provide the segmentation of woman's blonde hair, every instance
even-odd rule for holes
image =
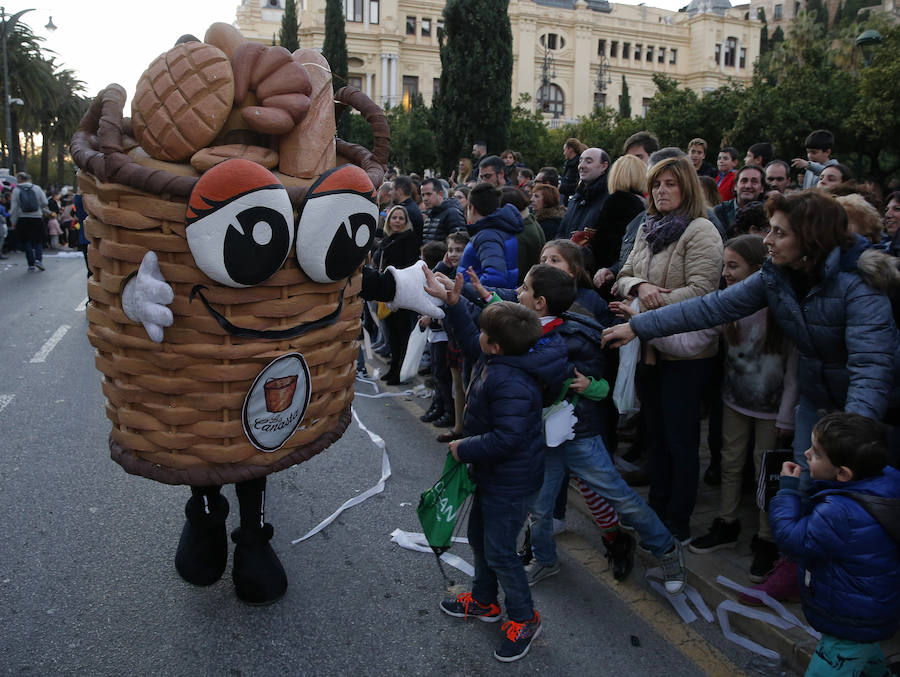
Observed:
[[[617,159],[609,170],[608,183],[608,189],[610,193],[621,191],[636,193],[644,193],[646,188],[647,165],[637,157],[632,155],[624,155]]]
[[[867,201],[862,195],[855,193],[836,198],[846,212],[850,229],[875,244],[880,243],[882,236],[882,221],[877,209]]]
[[[386,233],[386,235],[395,233],[396,232],[402,232],[411,229],[412,225],[407,211],[402,205],[394,205],[388,209],[385,217],[384,226],[385,231],[390,230],[390,233]],[[398,210],[401,211],[404,217],[405,222],[405,226],[399,230],[394,230],[390,225],[390,220],[392,213]]]
[[[698,180],[696,171],[687,156],[662,160],[651,168],[647,180],[649,195],[648,213],[652,215],[659,215],[660,211],[656,207],[652,189],[655,182],[659,181],[662,174],[666,172],[672,173],[681,192],[681,205],[674,211],[694,219],[705,215],[705,197]]]
[[[465,172],[464,177],[461,173],[457,178],[457,183],[464,183],[468,180],[471,175],[473,170],[473,166],[471,158],[460,158],[459,163],[463,164],[465,168]]]

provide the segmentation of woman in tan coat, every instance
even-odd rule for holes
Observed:
[[[635,245],[617,279],[617,292],[628,299],[637,298],[642,311],[668,305],[708,293],[718,288],[722,266],[722,240],[715,226],[704,217],[704,197],[696,175],[688,158],[670,158],[655,165],[647,176],[650,193],[647,217],[639,232]],[[649,503],[678,539],[685,542],[690,538],[689,521],[695,503],[699,472],[700,403],[711,372],[718,345],[717,340],[699,335],[686,343],[692,346],[688,353],[668,354],[649,345],[643,346],[637,377],[651,476]],[[610,309],[620,310],[614,302]]]

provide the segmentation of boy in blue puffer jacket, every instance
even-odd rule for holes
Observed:
[[[465,273],[470,266],[475,270],[484,285],[505,288],[514,288],[518,282],[518,235],[524,230],[524,223],[520,213],[512,203],[500,206],[501,192],[489,183],[479,183],[471,190],[467,208],[468,232],[471,238],[464,251],[457,269],[457,273]]]
[[[801,466],[787,461],[782,467],[779,492],[770,503],[770,518],[779,550],[797,559],[804,614],[812,627],[823,634],[805,675],[818,677],[828,675],[889,675],[879,642],[896,634],[900,620],[900,472],[886,464],[887,450],[883,427],[873,420],[857,414],[838,412],[826,415],[813,427],[812,446],[805,453],[813,483],[808,496],[799,492]]]
[[[541,618],[533,605],[523,563],[517,552],[516,538],[523,527],[532,498],[541,486],[544,473],[543,434],[541,422],[542,384],[557,377],[566,367],[565,344],[559,336],[543,337],[541,322],[531,310],[512,302],[493,303],[480,314],[480,334],[465,307],[458,302],[463,283],[461,274],[449,290],[433,275],[427,270],[427,292],[447,302],[444,328],[474,365],[467,394],[463,422],[464,438],[450,442],[452,456],[471,465],[471,474],[477,486],[470,512],[467,534],[473,552],[475,573],[471,592],[442,600],[440,609],[453,617],[474,617],[486,622],[500,621],[499,586],[503,587],[509,621],[503,624],[504,637],[493,656],[503,662],[512,662],[524,656],[541,629]]]

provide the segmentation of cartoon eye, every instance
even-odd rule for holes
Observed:
[[[209,169],[197,183],[191,195],[187,215],[186,235],[191,252],[199,268],[211,279],[231,287],[247,287],[261,283],[273,275],[284,263],[293,243],[293,210],[286,190],[268,170],[254,163],[243,160],[229,160]]]
[[[297,231],[296,252],[299,265],[310,279],[323,284],[348,278],[362,263],[371,246],[377,224],[378,211],[374,199],[374,187],[363,170],[353,165],[343,165],[325,173],[310,187],[301,210]]]

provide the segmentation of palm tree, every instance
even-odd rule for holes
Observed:
[[[19,118],[30,127],[22,127],[26,131],[33,131],[37,130],[36,120],[30,113],[29,108],[40,101],[44,92],[48,90],[52,76],[52,69],[48,68],[41,53],[40,43],[43,39],[33,34],[28,25],[18,20],[7,37],[10,97],[24,100],[25,106],[22,116],[14,105],[10,109],[10,120],[11,138],[4,140],[8,148],[13,167],[24,168],[23,154],[19,142]]]

